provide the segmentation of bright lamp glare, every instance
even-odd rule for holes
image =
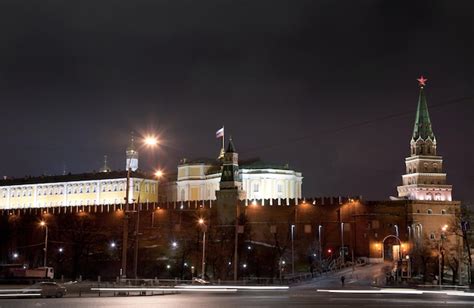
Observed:
[[[156,137],[152,136],[147,136],[146,138],[145,136],[144,142],[146,145],[151,146],[156,146],[158,143],[158,139]]]
[[[155,177],[160,178],[163,176],[163,171],[159,170],[158,170],[156,171],[155,172]]]

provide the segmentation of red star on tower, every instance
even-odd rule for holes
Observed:
[[[422,88],[426,85],[426,81],[429,79],[425,79],[422,75],[421,77],[416,80],[419,82],[420,87],[422,87]]]

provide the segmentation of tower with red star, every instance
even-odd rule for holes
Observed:
[[[432,127],[425,95],[424,90],[427,80],[422,75],[418,80],[420,88],[418,103],[414,127],[410,145],[411,151],[410,156],[405,159],[406,168],[406,172],[402,177],[403,185],[397,188],[399,197],[414,200],[425,200],[448,201],[452,201],[452,186],[446,184],[446,173],[443,172],[443,161],[442,157],[437,155],[437,142]]]

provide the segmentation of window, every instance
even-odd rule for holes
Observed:
[[[431,215],[432,213],[432,209],[428,209],[427,212],[427,213]]]
[[[90,187],[88,184],[86,187],[86,193],[89,193],[90,191]]]
[[[442,215],[445,215],[446,214],[446,210],[444,209],[442,209],[441,212]]]
[[[379,229],[380,225],[379,221],[377,220],[372,220],[371,225],[372,228],[375,229]]]
[[[436,238],[434,233],[431,233],[430,235],[430,239],[432,240],[436,240],[434,239]]]
[[[282,184],[278,184],[277,187],[277,191],[278,193],[282,193],[283,191],[283,185]]]
[[[433,198],[432,193],[427,193],[426,196],[425,200],[432,200]]]
[[[253,192],[259,192],[259,183],[254,183],[253,186]]]

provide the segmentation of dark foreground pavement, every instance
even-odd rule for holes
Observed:
[[[213,294],[209,293],[189,294],[178,294],[159,296],[100,297],[79,298],[15,299],[0,299],[0,308],[29,307],[68,307],[72,308],[87,307],[137,307],[141,308],[156,307],[285,307],[416,307],[474,307],[474,297],[454,296],[435,294],[419,294],[415,295],[401,294],[348,294],[322,293],[310,289],[305,290],[275,291],[270,292],[256,291],[251,291],[228,294]]]

